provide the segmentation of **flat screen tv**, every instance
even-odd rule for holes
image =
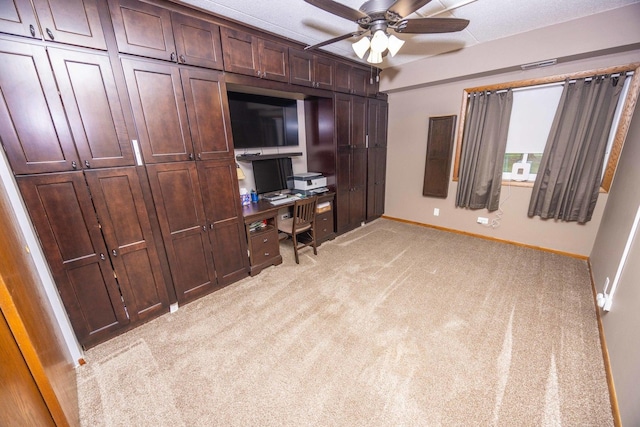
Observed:
[[[293,172],[292,165],[292,161],[289,156],[284,158],[279,158],[258,160],[254,160],[252,164],[257,194],[273,193],[288,189],[292,179]]]
[[[228,92],[229,107],[234,145],[236,149],[244,149],[274,147],[295,146],[299,145],[298,138],[297,100],[234,92]]]

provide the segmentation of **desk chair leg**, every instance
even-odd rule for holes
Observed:
[[[297,235],[294,233],[293,232],[292,238],[294,250],[295,258],[296,263],[299,264],[298,245],[297,239]]]

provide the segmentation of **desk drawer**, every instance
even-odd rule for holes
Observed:
[[[323,241],[326,237],[334,232],[334,228],[333,211],[328,211],[321,214],[316,214],[316,238],[318,242]]]
[[[251,237],[251,245],[252,265],[256,265],[269,260],[279,255],[279,243],[277,230],[274,230],[258,234]]]

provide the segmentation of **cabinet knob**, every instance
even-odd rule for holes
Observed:
[[[84,164],[86,168],[90,168],[90,164],[88,160],[86,160],[85,159]]]
[[[263,243],[267,243],[268,242],[268,238],[264,238],[263,241]]]
[[[46,33],[52,41],[53,39],[54,41],[54,36],[52,32],[49,28],[46,28]]]
[[[176,56],[175,52],[171,52],[170,56],[170,60],[173,62],[177,62],[176,57]]]
[[[182,63],[186,63],[186,59],[184,55],[180,54],[182,55],[179,55],[180,62]]]
[[[100,255],[100,259],[103,261],[107,260],[106,259],[105,255],[102,253]]]
[[[265,256],[269,256],[271,254],[267,252],[264,253]]]
[[[210,229],[213,230],[214,229],[214,225],[212,222],[210,225]]]
[[[30,32],[33,38],[36,34],[34,25],[32,24],[30,24],[29,27]]]
[[[76,161],[72,161],[71,164],[72,169],[75,169],[73,170],[77,169],[77,165]]]
[[[188,160],[193,160],[194,158],[193,153],[189,153],[188,158],[190,159]]]
[[[117,257],[118,254],[116,249],[113,249],[111,252],[114,257]]]
[[[207,227],[208,226],[204,225],[203,224],[202,229],[205,233],[207,231]]]

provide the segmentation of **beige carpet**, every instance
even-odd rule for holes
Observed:
[[[316,258],[309,249],[303,252],[300,266],[294,263],[291,247],[282,245],[284,263],[223,289],[86,352],[87,365],[78,368],[82,424],[88,426],[460,426],[613,426],[587,264],[580,260],[456,234],[381,219],[322,245]]]

